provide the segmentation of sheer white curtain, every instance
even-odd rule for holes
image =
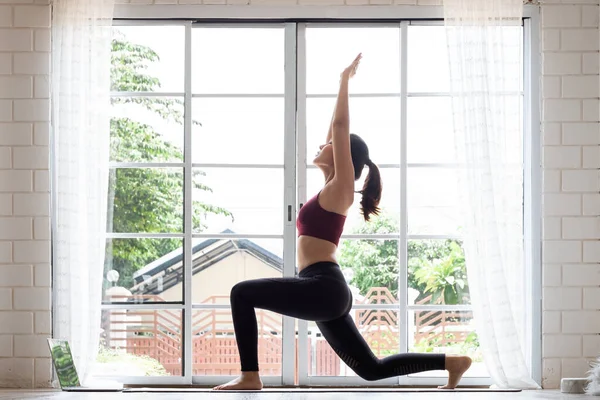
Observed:
[[[522,47],[521,24],[523,12],[522,0],[444,0],[444,14],[448,49],[457,162],[464,164],[459,173],[459,193],[463,214],[465,239],[464,244],[470,291],[476,325],[486,365],[496,385],[505,388],[539,388],[531,378],[526,359],[527,349],[526,298],[523,232],[523,217],[522,102],[520,94],[522,83]]]
[[[54,0],[52,20],[52,115],[53,137],[53,205],[55,222],[53,239],[54,299],[54,337],[70,340],[79,376],[86,378],[97,353],[100,334],[101,298],[106,226],[107,170],[109,143],[109,113],[111,22],[114,0]]]

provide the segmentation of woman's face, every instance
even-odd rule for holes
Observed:
[[[331,140],[329,143],[325,144],[319,146],[319,151],[314,158],[313,163],[318,166],[334,166],[333,159],[333,148]]]

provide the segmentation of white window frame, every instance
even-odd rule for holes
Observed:
[[[186,145],[191,139],[191,44],[192,20],[200,22],[204,20],[227,20],[228,25],[236,20],[247,26],[249,22],[260,23],[309,20],[314,21],[347,20],[368,22],[391,20],[400,25],[401,31],[406,32],[409,20],[425,19],[432,20],[443,18],[443,8],[436,6],[346,6],[310,7],[302,6],[280,7],[173,5],[131,5],[123,4],[115,6],[115,25],[184,25],[186,38],[185,93],[160,93],[160,95],[184,95],[186,103],[184,162],[185,170],[185,209],[191,209],[191,174],[192,168],[191,146]],[[530,306],[524,323],[528,328],[529,347],[527,356],[532,377],[540,384],[541,380],[541,196],[539,76],[539,7],[525,5],[524,34],[524,203],[525,254],[527,267]],[[298,71],[286,69],[285,82],[286,97],[285,104],[285,215],[284,235],[234,235],[246,237],[257,236],[284,239],[284,276],[293,276],[295,272],[295,241],[288,239],[295,236],[295,211],[289,221],[287,217],[287,205],[295,205],[292,210],[297,211],[299,204],[306,200],[306,137],[305,104],[301,100],[302,81],[306,76],[305,65],[297,64],[296,54],[303,54],[304,41],[296,42],[296,34],[302,34],[303,23],[285,23],[286,63],[298,66]],[[229,376],[192,377],[192,336],[183,334],[183,377],[113,377],[127,384],[153,384],[162,385],[185,384],[210,385],[223,383]],[[282,375],[278,377],[262,377],[267,386],[294,385],[294,320],[285,316],[283,320],[283,356]],[[364,385],[366,381],[353,377],[309,377],[300,373],[308,368],[306,355],[307,335],[299,334],[299,385]],[[191,326],[191,310],[204,307],[192,306],[191,289],[192,276],[191,269],[185,271],[183,305],[151,304],[135,306],[142,309],[178,309],[183,311],[184,326]],[[186,213],[184,220],[184,234],[160,234],[156,235],[138,234],[112,234],[108,237],[178,237],[188,241],[196,237],[214,237],[220,235],[208,234],[191,234],[191,213]],[[368,383],[371,385],[436,385],[443,382],[438,378],[426,378],[406,376]],[[490,378],[463,378],[462,383],[468,385],[487,385],[492,383]],[[406,115],[406,73],[401,72],[402,112]],[[407,231],[398,235],[401,259],[406,258]],[[400,315],[401,324],[406,325],[407,307],[405,296],[401,296]],[[192,259],[191,246],[184,246],[184,261],[188,266]],[[406,157],[405,153],[400,166],[402,182],[406,182]],[[402,118],[402,148],[406,149],[406,119]],[[299,333],[306,332],[308,324],[304,321],[298,321]],[[403,191],[402,215],[406,215],[406,190]],[[401,287],[407,287],[406,274],[401,274]],[[107,305],[102,308],[132,308],[124,305]],[[406,338],[401,336],[401,347],[406,349]],[[401,35],[402,45],[406,45],[406,35]],[[170,166],[164,163],[150,166]],[[462,306],[448,306],[455,310]],[[293,99],[287,93],[295,93]],[[401,64],[406,65],[405,57]],[[344,235],[349,238],[357,235]]]

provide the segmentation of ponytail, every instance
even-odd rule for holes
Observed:
[[[363,188],[360,192],[362,194],[361,205],[361,211],[366,222],[369,221],[371,214],[375,215],[379,215],[380,209],[378,206],[381,198],[382,186],[380,172],[376,164],[374,164],[369,158],[365,164],[369,167],[369,171],[364,183]]]

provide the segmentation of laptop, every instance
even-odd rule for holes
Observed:
[[[89,387],[81,386],[75,366],[69,344],[67,340],[48,338],[48,342],[54,367],[62,390],[70,392],[74,391],[93,392],[119,392],[123,391],[123,388],[111,387]]]

